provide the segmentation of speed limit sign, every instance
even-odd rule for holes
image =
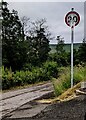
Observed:
[[[66,24],[72,28],[77,25],[78,25],[79,21],[80,21],[80,17],[78,13],[74,11],[69,11],[71,12],[67,13],[66,17],[65,15],[65,20]]]
[[[74,8],[72,8],[72,10],[66,14],[65,19],[66,24],[70,27],[71,27],[71,89],[73,86],[73,48],[74,34],[74,28],[77,24],[78,26],[79,20],[80,22],[80,17],[78,13],[74,11]]]

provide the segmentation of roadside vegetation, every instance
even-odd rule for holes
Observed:
[[[52,80],[54,87],[55,91],[55,95],[57,96],[62,94],[63,93],[68,89],[71,87],[70,76],[70,68],[68,67],[62,68],[64,67],[60,68],[60,74],[58,79],[54,79],[56,78],[52,79]],[[80,66],[77,67],[76,65],[74,68],[74,81],[73,79],[74,85],[75,85],[80,82],[82,81],[86,81],[86,66],[84,66],[84,67],[80,65]]]
[[[25,86],[23,85],[38,83],[38,82],[52,80],[54,85],[56,95],[58,95],[70,87],[70,52],[65,51],[64,46],[65,46],[64,39],[60,36],[58,35],[53,37],[57,40],[56,50],[54,54],[50,52],[50,48],[49,41],[53,39],[52,35],[49,31],[49,29],[47,25],[47,22],[45,18],[34,21],[30,21],[30,19],[25,16],[23,16],[21,20],[19,16],[18,17],[18,12],[15,10],[10,11],[8,8],[8,4],[6,2],[2,2],[2,6],[1,4],[2,10],[2,81],[0,82],[3,90],[9,89],[13,87],[20,86]],[[86,39],[84,38],[83,37],[82,43],[79,48],[78,50],[74,49],[74,81],[74,85],[82,80],[86,80],[86,76],[83,74],[86,74]]]
[[[32,84],[44,81],[52,80],[50,79],[54,78],[52,77],[57,78],[58,72],[58,67],[56,62],[48,62],[44,63],[41,67],[37,67],[33,68],[30,70],[25,70],[17,71],[13,72],[11,68],[9,69],[2,67],[2,89],[4,90],[9,89],[13,87],[19,86],[23,86],[28,84]]]

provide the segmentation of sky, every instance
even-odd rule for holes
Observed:
[[[49,30],[51,33],[53,37],[56,37],[49,43],[53,44],[57,43],[56,38],[57,35],[62,35],[60,36],[65,38],[64,39],[65,43],[71,43],[71,29],[70,27],[66,25],[65,20],[65,15],[69,12],[70,12],[72,7],[73,7],[75,11],[79,13],[80,17],[80,21],[78,25],[76,27],[75,25],[74,32],[74,43],[78,43],[82,42],[82,41],[84,37],[84,1],[76,2],[73,0],[71,0],[75,2],[51,2],[51,0],[48,2],[41,1],[37,2],[29,2],[19,1],[19,0],[16,2],[10,2],[10,0],[7,0],[8,4],[9,4],[8,6],[10,10],[14,9],[18,11],[18,16],[19,14],[20,18],[24,16],[27,16],[31,21],[43,18],[46,18],[47,22],[46,24],[48,25],[49,29]]]

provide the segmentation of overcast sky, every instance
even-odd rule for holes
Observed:
[[[71,31],[70,27],[68,27],[65,23],[64,19],[66,14],[70,11],[72,7],[76,10],[75,11],[79,13],[80,17],[80,23],[75,27],[74,32],[74,42],[78,43],[81,42],[84,37],[84,2],[8,2],[9,4],[8,6],[10,10],[14,9],[17,10],[20,17],[27,16],[31,21],[43,18],[46,18],[47,22],[47,24],[49,27],[49,29],[53,36],[56,37],[58,35],[60,35],[65,38],[64,39],[66,43],[70,43],[71,41]],[[54,39],[49,43],[56,43],[56,40]]]

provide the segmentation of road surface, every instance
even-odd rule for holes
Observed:
[[[0,97],[0,105],[1,109],[0,110],[0,114],[1,114],[3,118],[11,113],[20,107],[28,103],[29,102],[39,98],[43,96],[53,92],[53,86],[51,82],[50,82],[40,85],[33,86],[28,88],[14,91],[8,92],[2,94],[2,100]],[[2,111],[2,115],[1,113]]]
[[[24,112],[26,115],[26,111],[25,112],[23,108],[23,110],[19,110],[15,111],[15,116],[14,118],[9,116],[9,117],[2,120],[86,120],[86,95],[82,95],[78,96],[78,97],[71,100],[59,103],[58,102],[53,104],[49,105],[39,113],[36,115],[32,117],[28,117],[28,112],[27,112],[27,116],[25,117],[17,118],[16,114],[17,116],[20,112],[21,113],[21,117]],[[28,103],[26,106],[28,107]],[[28,111],[30,109],[27,110]]]

